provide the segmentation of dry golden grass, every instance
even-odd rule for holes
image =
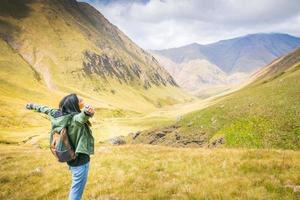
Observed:
[[[123,199],[229,199],[295,199],[300,197],[287,185],[300,185],[300,152],[294,151],[238,149],[209,149],[175,148],[156,146],[139,145],[111,146],[95,146],[95,155],[91,157],[89,177],[83,199],[98,199],[103,196],[111,196]],[[68,194],[71,181],[71,175],[66,164],[58,163],[48,149],[40,149],[29,146],[1,145],[0,164],[0,199],[66,199]]]

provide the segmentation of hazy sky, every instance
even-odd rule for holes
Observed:
[[[195,42],[205,44],[221,40],[252,33],[263,32],[277,32],[288,33],[296,36],[300,36],[300,0],[131,0],[80,0],[90,3],[95,7],[107,18],[118,27],[136,43],[143,48],[148,49],[161,49],[180,46]]]

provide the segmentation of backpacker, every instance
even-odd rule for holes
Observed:
[[[76,155],[74,149],[71,144],[69,138],[68,134],[67,127],[65,127],[61,129],[60,132],[55,132],[51,133],[50,140],[50,149],[53,154],[58,160],[60,162],[66,162],[72,160],[76,158]]]

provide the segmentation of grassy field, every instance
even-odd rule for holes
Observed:
[[[91,157],[91,161],[89,177],[83,199],[100,199],[105,196],[116,197],[123,199],[155,200],[162,199],[255,199],[295,199],[300,198],[299,193],[293,191],[293,186],[300,185],[300,152],[295,151],[240,149],[223,149],[175,148],[149,145],[101,146],[97,145],[95,155]],[[5,145],[1,144],[0,164],[0,199],[66,199],[71,182],[71,175],[66,164],[58,163],[48,149],[31,148],[33,146],[25,146]]]

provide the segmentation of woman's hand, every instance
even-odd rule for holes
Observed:
[[[91,107],[93,106],[87,105],[86,105],[84,109],[84,112],[88,115],[93,116],[95,112],[93,108]]]
[[[33,108],[33,103],[27,103],[26,105],[26,109],[32,110]]]

